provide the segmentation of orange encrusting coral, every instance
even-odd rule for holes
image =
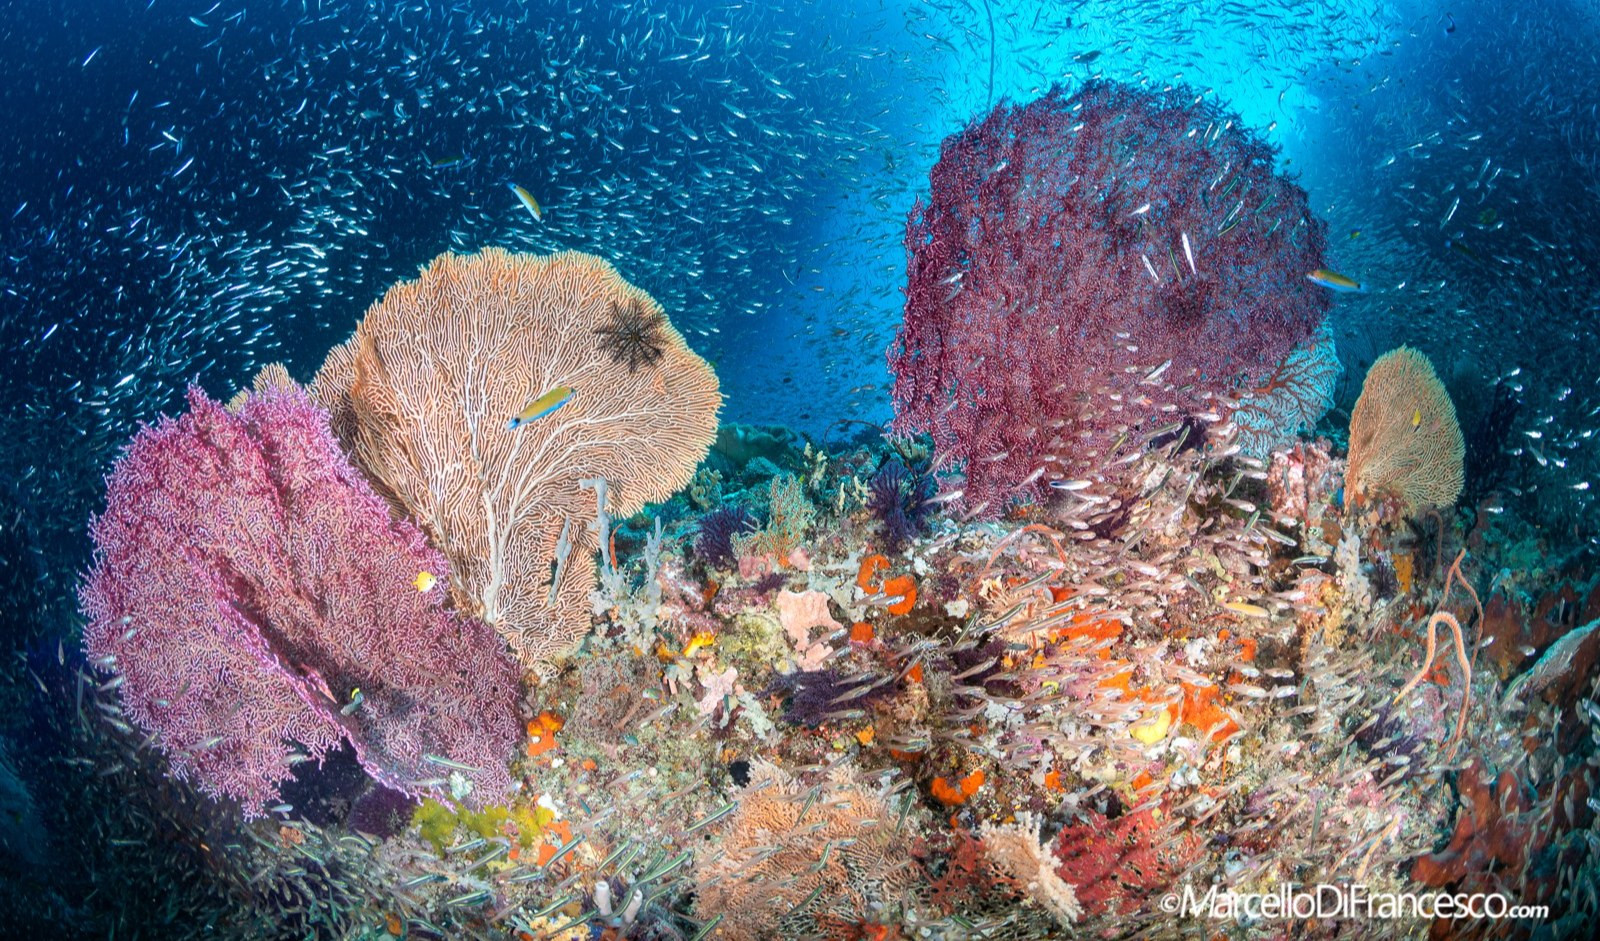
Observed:
[[[915,604],[917,597],[916,583],[913,577],[909,575],[902,575],[885,580],[882,585],[882,593],[888,597],[900,599],[889,604],[887,608],[888,612],[893,615],[902,615],[908,613]]]
[[[1227,711],[1215,702],[1221,693],[1220,686],[1212,685],[1202,687],[1182,682],[1183,693],[1181,719],[1207,735],[1207,740],[1227,737],[1240,729]]]
[[[870,594],[876,594],[883,590],[875,578],[877,572],[881,569],[887,567],[889,563],[887,558],[880,554],[870,554],[862,559],[858,572],[856,583],[864,591]]]
[[[549,711],[544,711],[535,719],[527,723],[526,729],[529,737],[525,753],[530,757],[539,757],[556,748],[557,744],[555,734],[565,724],[561,717]]]
[[[934,797],[947,806],[956,806],[963,803],[980,789],[986,779],[986,773],[979,769],[952,783],[942,776],[934,778],[930,786],[930,791]]]

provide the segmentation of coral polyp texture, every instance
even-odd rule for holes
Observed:
[[[1186,414],[1228,410],[1227,395],[1261,383],[1324,319],[1329,301],[1305,276],[1321,265],[1325,227],[1310,214],[1303,189],[1274,172],[1274,150],[1222,109],[1185,90],[1152,91],[1096,80],[1068,98],[1059,88],[1026,105],[1003,105],[943,142],[926,199],[919,199],[908,218],[905,322],[890,352],[897,431],[931,433],[945,459],[965,467],[967,504],[993,515],[1015,496],[1042,496],[1049,481],[1084,477],[1141,448],[1153,432]]]
[[[388,508],[347,460],[329,430],[326,413],[298,389],[248,397],[236,414],[191,388],[188,414],[140,431],[108,477],[107,509],[91,524],[97,559],[81,591],[87,653],[97,665],[117,673],[127,715],[153,735],[179,775],[195,779],[208,794],[239,800],[247,815],[261,814],[294,772],[294,753],[317,760],[347,742],[373,778],[403,793],[446,792],[417,782],[441,779],[440,758],[465,771],[475,801],[501,796],[512,786],[506,766],[518,734],[515,710],[518,670],[491,629],[443,610],[439,591],[423,592],[413,585],[420,573],[445,574],[445,561],[409,522],[391,520]]]
[[[581,479],[606,479],[610,515],[622,518],[686,485],[714,437],[720,394],[716,376],[664,317],[655,301],[625,280],[605,260],[572,251],[542,258],[489,249],[475,256],[440,255],[413,281],[400,283],[368,311],[351,340],[333,350],[313,383],[313,392],[334,414],[334,426],[362,466],[450,559],[450,592],[458,607],[497,628],[529,668],[544,670],[589,630],[589,594],[595,585],[596,495],[579,487]],[[618,311],[636,311],[648,325],[648,352],[620,352],[610,333]],[[543,395],[564,386],[574,390],[564,406],[511,427],[509,422]]]
[[[1357,507],[1384,498],[1392,499],[1408,514],[1430,507],[1453,506],[1464,485],[1464,439],[1452,401],[1426,355],[1409,347],[1400,347],[1379,357],[1369,369],[1351,416],[1346,489]]]

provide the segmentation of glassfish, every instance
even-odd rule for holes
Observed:
[[[575,394],[575,388],[563,385],[558,385],[529,402],[518,414],[511,418],[508,424],[508,429],[514,429],[549,414],[569,402]]]

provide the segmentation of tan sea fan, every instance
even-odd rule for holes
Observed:
[[[499,629],[528,667],[541,672],[578,642],[589,628],[589,594],[595,585],[595,494],[578,486],[583,478],[604,478],[609,484],[608,513],[621,519],[683,487],[713,440],[721,397],[715,373],[684,341],[652,298],[626,281],[603,259],[571,251],[549,256],[519,255],[492,248],[475,255],[440,254],[414,281],[400,282],[369,310],[350,340],[332,350],[310,388],[332,415],[333,428],[388,497],[416,521],[451,561],[450,589],[457,607]],[[648,338],[660,352],[642,363],[617,356],[603,333],[619,309],[644,310],[653,328]],[[573,388],[571,400],[557,410],[512,429],[507,423],[536,398],[561,385]]]
[[[896,908],[917,908],[926,890],[924,874],[912,857],[910,832],[900,826],[882,791],[847,764],[836,765],[821,782],[806,790],[787,772],[764,760],[751,761],[749,783],[736,794],[738,805],[714,844],[696,855],[696,915],[707,919],[721,915],[720,937],[754,940],[822,936],[831,928],[857,924],[875,914],[892,915]]]
[[[1464,484],[1464,441],[1453,403],[1427,357],[1413,348],[1401,347],[1379,357],[1370,367],[1351,417],[1346,491],[1353,504],[1359,506],[1386,497],[1396,499],[1408,515],[1429,506],[1453,506]]]

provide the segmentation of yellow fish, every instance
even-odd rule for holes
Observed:
[[[432,589],[438,583],[438,578],[430,572],[422,571],[415,576],[412,583],[418,592],[425,593]]]
[[[1270,612],[1262,606],[1244,602],[1227,602],[1221,606],[1229,611],[1247,617],[1264,618],[1270,618]]]
[[[1419,427],[1422,421],[1422,415],[1419,408],[1413,412],[1412,423],[1413,428]]]
[[[523,187],[513,182],[506,184],[533,216],[536,221],[542,221],[542,209],[533,196]]]
[[[549,414],[569,402],[575,394],[575,388],[563,385],[558,385],[531,401],[515,416],[508,423],[508,429],[514,429]]]
[[[1360,293],[1365,292],[1366,288],[1364,284],[1331,270],[1323,268],[1319,268],[1306,275],[1307,279],[1321,286],[1335,291]]]

